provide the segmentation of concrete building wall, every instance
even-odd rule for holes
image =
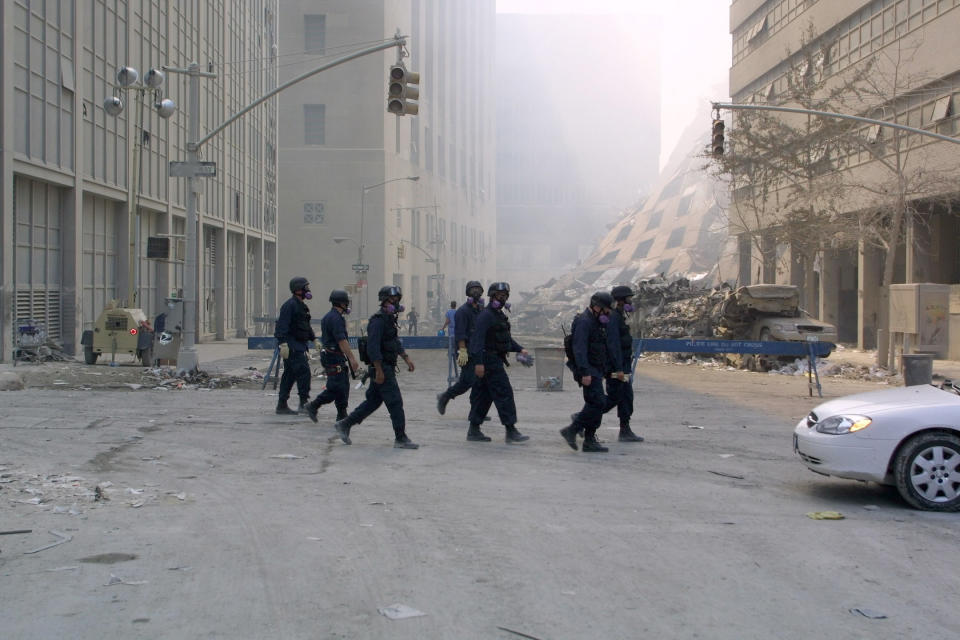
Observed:
[[[0,238],[4,252],[0,270],[0,359],[9,360],[18,324],[37,321],[71,353],[76,352],[82,331],[91,327],[107,301],[126,298],[132,276],[134,297],[128,304],[142,308],[150,320],[165,309],[164,299],[183,288],[183,269],[175,254],[169,262],[146,259],[146,238],[160,234],[184,235],[185,180],[168,177],[167,162],[186,158],[188,86],[186,76],[168,73],[161,93],[179,104],[175,115],[164,121],[151,108],[158,95],[145,90],[142,110],[135,91],[114,89],[117,67],[135,66],[142,78],[149,68],[184,67],[194,60],[218,77],[201,81],[201,131],[209,130],[276,84],[276,0],[166,2],[159,0],[87,0],[83,2],[13,0],[0,4],[3,45],[0,91]],[[211,235],[233,233],[233,251],[220,252],[228,258],[248,249],[256,255],[271,251],[276,232],[276,104],[273,99],[204,146],[201,157],[218,163],[218,177],[206,180],[198,205],[201,229]],[[272,302],[276,276],[272,265],[264,265],[266,274],[257,284],[272,294],[251,299],[247,272],[214,271],[199,277],[210,298],[197,305],[201,338],[243,335]],[[103,101],[114,93],[125,101],[120,116],[106,114]]]
[[[280,17],[285,79],[368,43],[392,37],[397,30],[409,37],[404,65],[420,74],[419,115],[395,116],[386,111],[387,68],[398,60],[395,48],[362,58],[324,72],[283,95],[280,123],[280,250],[278,256],[282,283],[299,274],[309,278],[323,309],[330,289],[345,288],[352,292],[356,332],[377,305],[376,292],[384,284],[397,284],[404,288],[404,306],[417,309],[423,321],[437,322],[451,300],[460,300],[464,283],[472,278],[487,282],[494,277],[496,230],[493,167],[492,54],[495,3],[491,0],[410,0],[398,2],[338,0],[283,2]],[[323,25],[324,50],[307,51],[308,25]],[[322,120],[324,136],[307,139],[306,117]],[[351,268],[360,263],[362,243],[362,264],[369,265],[365,287],[355,289],[362,276]]]
[[[853,103],[847,112],[892,121],[954,137],[960,135],[960,51],[954,46],[960,23],[960,0],[936,2],[901,0],[737,0],[731,4],[731,30],[733,45],[731,93],[735,102],[782,104],[791,73],[795,73],[805,39],[813,32],[816,40],[806,44],[814,54],[814,74],[825,79],[827,87],[836,86],[844,73],[873,61],[875,78],[899,78],[902,93],[888,96],[885,102]],[[809,290],[811,277],[816,281],[817,292],[805,295],[804,306],[839,326],[841,337],[872,348],[884,314],[883,254],[875,247],[854,241],[852,245],[839,241],[823,248],[812,273],[796,274],[797,263],[789,261],[777,267],[789,271],[789,280]],[[939,186],[928,180],[924,188],[907,196],[917,216],[907,224],[906,249],[897,253],[893,282],[957,282],[956,256],[960,248],[952,216],[935,202],[955,198],[958,191],[947,175]],[[894,150],[892,129],[863,127],[860,133],[872,143],[835,160],[849,184],[882,186],[893,178],[876,158],[890,158]],[[909,134],[901,148],[908,163],[906,173],[944,171],[960,178],[955,145]],[[877,205],[879,189],[849,189],[841,206],[852,215]]]

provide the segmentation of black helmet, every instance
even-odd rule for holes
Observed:
[[[625,285],[620,285],[613,287],[611,293],[612,297],[616,300],[621,300],[635,295],[631,288]]]
[[[289,287],[292,294],[299,290],[304,290],[309,288],[309,283],[307,279],[303,277],[298,276],[291,279],[289,283]]]
[[[349,296],[347,292],[343,290],[334,290],[330,292],[329,301],[333,304],[341,304],[349,306],[350,300]]]
[[[465,288],[465,294],[469,297],[471,289],[477,288],[481,289],[481,293],[483,289],[482,283],[478,281],[473,280],[466,283]]]
[[[509,294],[510,290],[510,285],[506,282],[493,282],[488,288],[487,295],[492,296],[496,292],[505,292]]]
[[[615,303],[613,296],[609,293],[605,291],[599,291],[594,293],[590,300],[590,306],[599,306],[603,308],[612,308]]]
[[[402,298],[402,294],[400,286],[391,285],[387,285],[380,288],[378,292],[378,298],[381,302],[390,297],[395,297]]]

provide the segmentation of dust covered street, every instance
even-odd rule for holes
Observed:
[[[894,638],[960,634],[952,556],[960,533],[956,515],[918,512],[907,508],[892,489],[818,476],[804,469],[791,452],[791,429],[813,405],[803,378],[646,361],[638,366],[636,428],[646,443],[617,443],[615,418],[607,417],[599,434],[612,449],[605,455],[570,451],[557,432],[582,402],[568,375],[563,393],[536,392],[532,368],[510,367],[525,445],[506,445],[497,420],[484,426],[493,443],[466,442],[466,398],[451,401],[445,416],[437,415],[434,397],[447,368],[438,351],[413,351],[417,372],[400,374],[410,436],[422,445],[416,452],[393,449],[388,417],[382,409],[352,431],[353,446],[330,443],[332,410],[323,408],[319,426],[302,417],[276,417],[271,388],[155,390],[30,388],[0,394],[0,531],[33,530],[0,536],[4,638],[203,637],[264,638],[510,638],[518,632],[534,638],[764,638],[777,637]],[[824,398],[878,388],[879,383],[826,378]],[[218,363],[225,371],[267,366],[259,353]],[[393,621],[377,611],[399,603],[426,615]],[[808,511],[841,511],[842,521],[813,521]]]

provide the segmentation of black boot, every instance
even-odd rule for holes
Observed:
[[[491,441],[491,438],[483,433],[478,425],[473,425],[471,424],[468,430],[467,437],[466,436],[467,441],[486,442]]]
[[[347,413],[346,409],[338,409],[337,412],[336,420],[338,421],[343,420],[347,417],[348,413]]]
[[[338,436],[344,444],[348,445],[352,444],[351,440],[349,436],[352,425],[348,421],[347,419],[337,421],[334,425],[337,435],[328,439],[329,442],[333,442]]]
[[[297,414],[304,415],[308,413],[308,409],[307,408],[310,403],[309,399],[301,399],[298,406]]]
[[[449,398],[445,392],[437,394],[437,410],[440,415],[444,415],[447,404],[449,402]]]
[[[405,433],[400,433],[402,434],[396,436],[394,444],[394,448],[407,449],[418,449],[419,445],[413,442],[407,437]]]
[[[306,406],[306,411],[309,417],[312,422],[317,423],[318,421],[318,414],[319,404],[315,401],[310,401]]]
[[[296,415],[297,412],[289,408],[286,401],[278,402],[275,413],[279,415]]]
[[[560,433],[569,446],[575,451],[578,449],[576,437],[579,430],[575,424],[572,424],[560,430]]]
[[[514,425],[506,425],[505,427],[506,431],[505,442],[509,444],[514,443],[520,443],[529,440],[529,436],[521,434]]]
[[[592,432],[586,432],[582,446],[582,452],[607,452],[610,450],[601,444],[597,439],[594,431]]]
[[[620,425],[620,430],[618,438],[618,442],[643,442],[644,438],[634,433],[627,422]]]
[[[577,421],[577,417],[579,416],[579,412],[570,414],[571,425],[576,425]],[[583,437],[584,431],[584,427],[579,426],[576,431],[576,435]]]

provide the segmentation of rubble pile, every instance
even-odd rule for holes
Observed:
[[[246,385],[264,377],[257,371],[253,370],[249,377],[217,374],[213,375],[205,371],[196,371],[189,373],[178,374],[174,368],[158,368],[143,369],[141,376],[144,385],[161,390],[206,389],[227,389]]]
[[[635,334],[647,338],[667,338],[674,339],[692,336],[711,337],[715,335],[714,326],[719,325],[725,329],[727,325],[718,316],[718,311],[726,300],[731,288],[726,284],[711,288],[701,287],[685,278],[668,281],[662,277],[643,281],[637,285],[633,304],[636,310],[631,320],[634,324]]]

